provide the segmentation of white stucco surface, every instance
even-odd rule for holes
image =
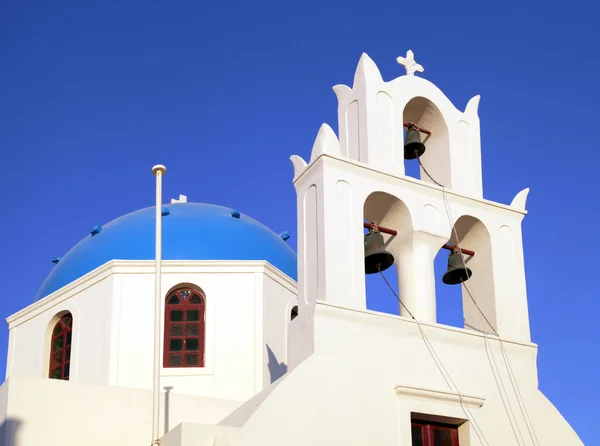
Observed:
[[[49,334],[58,316],[69,310],[73,316],[73,335],[71,381],[131,388],[152,389],[154,268],[151,261],[113,261],[78,280],[71,289],[62,289],[9,318],[10,344],[7,377],[18,375],[45,377],[48,369]],[[184,262],[164,261],[163,295],[179,284],[193,284],[199,286],[206,295],[205,367],[178,369],[161,368],[162,385],[171,387],[173,392],[243,401],[249,398],[271,382],[266,347],[268,342],[280,361],[285,362],[286,312],[290,302],[295,299],[295,283],[265,262]],[[161,317],[164,330],[164,305]],[[242,377],[238,373],[240,369],[246,370]]]
[[[496,337],[438,324],[421,324],[426,338],[438,359],[434,360],[415,322],[404,317],[338,307],[317,301],[315,308],[315,352],[273,387],[240,408],[220,424],[241,429],[240,437],[229,438],[229,444],[275,444],[285,437],[285,444],[359,444],[410,445],[410,414],[423,414],[425,418],[463,424],[459,432],[461,445],[496,444],[510,445],[527,444],[582,444],[575,433],[555,408],[537,388],[536,345],[503,341],[502,348]],[[512,390],[511,375],[523,398],[520,403]],[[526,416],[521,413],[519,403],[526,408]],[[441,361],[444,376],[435,361]],[[296,429],[302,433],[285,436]]]
[[[100,386],[64,381],[18,376],[7,379],[3,386],[10,392],[7,419],[18,421],[18,429],[11,441],[6,445],[15,446],[44,443],[50,445],[78,446],[82,445],[99,446],[109,444],[127,445],[150,443],[144,440],[151,434],[151,418],[152,394],[150,390],[129,389],[110,386]],[[165,410],[165,392],[161,393],[161,434],[183,422],[217,423],[222,417],[237,407],[240,403],[221,399],[213,399],[170,393],[168,397],[167,410]]]

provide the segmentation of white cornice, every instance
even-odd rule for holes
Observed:
[[[10,316],[6,320],[10,328],[20,324],[40,313],[60,304],[75,295],[115,274],[155,274],[155,260],[112,260],[104,264],[56,291]],[[266,261],[206,261],[162,260],[162,274],[201,273],[223,274],[232,273],[263,273],[293,292],[297,292],[297,284],[294,280]]]
[[[321,153],[316,159],[312,160],[302,173],[292,181],[296,183],[320,161],[323,162],[327,159],[353,166],[363,168],[367,170],[399,180],[423,186],[430,189],[441,190],[442,188],[434,184],[407,176],[400,176],[384,171],[376,169],[364,163],[340,156],[336,156],[326,153]],[[450,189],[445,189],[445,194],[492,206],[514,213],[523,215],[527,215],[527,211],[496,202],[455,192]]]
[[[316,300],[316,311],[323,314],[330,314],[334,315],[339,310],[343,310],[337,314],[345,314],[349,315],[353,314],[357,317],[364,315],[381,318],[381,322],[374,325],[380,325],[384,320],[388,320],[392,323],[393,320],[403,323],[417,325],[416,321],[410,317],[364,309],[360,309],[350,308],[332,304],[324,300]],[[499,337],[493,334],[485,333],[469,329],[451,326],[438,323],[431,323],[419,320],[418,324],[422,327],[427,327],[435,330],[452,332],[479,338],[500,341]],[[538,345],[532,342],[523,342],[502,338],[501,341],[504,344],[512,344],[537,349]]]
[[[395,385],[394,388],[395,393],[401,396],[435,401],[440,402],[448,402],[460,405],[466,405],[475,408],[481,407],[485,402],[485,397],[466,395],[453,392],[443,391],[435,389],[422,388],[411,386],[399,385]]]

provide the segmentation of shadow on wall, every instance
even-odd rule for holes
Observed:
[[[17,434],[22,422],[18,420],[10,418],[6,418],[0,426],[0,446],[17,446],[18,444]]]
[[[170,405],[170,395],[173,388],[172,386],[165,386],[163,389],[165,390],[164,403],[164,434],[168,433],[170,429],[169,423]]]
[[[287,364],[278,362],[278,360],[271,348],[266,343],[266,347],[268,356],[268,367],[270,375],[270,382],[273,383],[287,372]]]

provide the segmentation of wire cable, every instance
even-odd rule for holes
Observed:
[[[488,351],[487,333],[483,330],[484,341],[486,349],[486,355],[496,383],[503,405],[516,440],[518,444],[524,444],[524,440],[515,416],[513,408],[499,373],[497,377],[494,369],[495,359],[490,347]],[[446,190],[445,186],[434,179],[429,173],[423,164],[416,150],[415,152],[416,158],[420,165],[422,170],[433,183],[442,188],[443,202],[445,207],[446,213],[456,240],[457,252],[459,252],[462,263],[468,278],[470,278],[466,265],[462,251],[460,248],[460,243],[459,238],[446,194]],[[480,318],[483,317],[490,327],[491,324],[472,296],[469,294],[475,306],[479,309]],[[504,395],[506,393],[506,400]]]
[[[520,445],[519,438],[523,439],[518,423],[516,423],[516,418],[502,379],[498,373],[498,380],[494,370],[495,359],[490,348],[491,358],[488,352],[487,333],[483,331],[487,357],[491,368],[508,418],[512,429],[518,444]],[[458,234],[446,194],[446,190],[445,186],[434,179],[429,173],[423,164],[419,156],[416,156],[417,159],[423,171],[432,182],[442,188],[442,192],[443,200],[447,216],[449,220],[456,242],[457,250],[460,254],[460,258],[467,275],[467,280],[470,278],[462,251],[460,248],[460,240]],[[466,286],[464,282],[462,284],[466,289],[468,294],[479,313],[495,333],[495,329],[483,312]],[[505,402],[503,390],[507,397]],[[516,429],[513,423],[513,417],[515,421]],[[419,154],[415,150],[415,155]],[[492,359],[494,364],[491,363]]]
[[[523,437],[520,430],[516,430],[512,420],[509,413],[509,406],[510,408],[510,412],[514,418],[514,413],[507,394],[501,379],[500,375],[500,371],[498,369],[498,375],[496,375],[496,370],[494,369],[494,365],[498,366],[497,365],[491,348],[488,344],[487,339],[487,333],[483,333],[484,338],[484,342],[486,353],[487,358],[497,387],[506,413],[509,418],[510,425],[516,440],[518,444],[520,444],[519,439],[525,444]],[[504,395],[502,391],[502,390],[504,390]],[[506,393],[506,401],[505,399],[505,395]],[[506,405],[508,400],[508,406]],[[516,417],[515,422],[516,424]]]
[[[478,310],[481,318],[483,317],[494,333],[498,340],[504,364],[507,370],[512,389],[515,394],[521,413],[525,421],[526,426],[533,443],[538,445],[540,444],[536,433],[530,418],[523,398],[521,393],[515,376],[507,353],[504,347],[503,341],[498,333],[485,316],[483,312],[477,304],[471,292],[465,283],[462,283],[469,296]],[[483,333],[485,341],[486,340],[490,339],[485,331]],[[512,412],[512,407],[509,400],[509,404]]]
[[[482,430],[476,421],[474,416],[468,407],[464,404],[462,395],[453,381],[443,363],[435,351],[431,343],[425,334],[423,329],[420,323],[402,301],[399,296],[388,281],[381,270],[380,265],[376,265],[378,270],[385,283],[401,305],[415,322],[419,329],[424,342],[437,367],[449,388],[459,396],[459,401],[465,415],[469,421],[471,421],[475,432],[482,444],[490,445]]]
[[[498,339],[502,355],[509,377],[510,382],[518,402],[520,410],[533,443],[539,445],[539,441],[527,410],[509,359],[503,345],[503,341],[495,328],[491,323],[477,303],[467,285],[463,282],[462,284],[467,292],[468,295],[478,311],[481,319],[482,317]],[[457,250],[460,254],[461,261],[466,272],[468,281],[469,275],[463,253],[460,247],[460,242],[454,221],[446,195],[446,187],[434,179],[429,173],[421,161],[417,151],[415,149],[415,154],[421,168],[426,175],[433,183],[442,188],[443,201],[446,209],[447,216],[451,225],[456,241]],[[488,337],[486,332],[482,330],[486,344],[486,354],[487,352],[487,343]],[[517,422],[517,429],[522,440],[523,439]],[[509,399],[507,398],[511,413],[513,412]],[[507,414],[512,427],[512,418]],[[492,371],[496,380],[495,373],[492,366]],[[493,353],[490,348],[490,352],[493,359]],[[499,389],[504,404],[504,399],[499,388]]]

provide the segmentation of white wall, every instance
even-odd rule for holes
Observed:
[[[315,316],[315,353],[291,372],[244,404],[176,394],[169,394],[169,430],[183,423],[165,438],[164,444],[170,446],[195,446],[199,444],[212,444],[233,446],[285,445],[377,444],[383,446],[410,446],[410,412],[419,412],[467,422],[460,428],[461,444],[480,445],[472,420],[477,422],[488,444],[517,445],[500,393],[511,402],[514,424],[522,434],[521,445],[533,445],[510,384],[498,342],[466,330],[438,325],[423,325],[423,330],[456,386],[469,413],[465,414],[456,391],[448,388],[426,347],[415,322],[399,316],[340,308],[318,301]],[[8,400],[7,419],[21,420],[11,446],[28,446],[43,443],[52,445],[52,439],[60,439],[60,446],[128,445],[149,443],[151,412],[151,392],[13,375],[0,390],[0,406]],[[582,445],[581,441],[555,408],[537,389],[536,345],[505,342],[504,347],[510,361],[539,444]],[[494,372],[501,380],[500,389],[496,386]],[[495,358],[490,366],[488,352]],[[161,418],[161,432],[167,431]],[[224,425],[214,425],[225,417]],[[167,412],[162,402],[161,414]],[[60,400],[60,410],[55,409]]]
[[[67,311],[73,315],[73,333],[71,355],[71,380],[81,382],[97,384],[106,384],[108,377],[109,349],[108,326],[110,322],[110,304],[114,291],[114,279],[107,275],[98,276],[94,275],[87,284],[82,282],[60,294],[54,299],[44,299],[31,305],[17,314],[9,318],[10,337],[7,366],[7,377],[18,375],[38,377],[47,377],[51,330],[58,319],[56,316]]]
[[[71,381],[141,389],[152,389],[154,310],[154,262],[113,261],[104,265],[66,287],[8,318],[10,334],[7,376],[23,376],[46,377],[48,372],[49,336],[57,315],[69,310],[74,316]],[[168,387],[170,392],[239,401],[246,401],[272,381],[266,344],[270,344],[281,365],[274,372],[281,374],[285,366],[286,348],[285,339],[290,303],[295,297],[295,282],[265,262],[191,262],[165,261],[163,266],[162,295],[163,303],[169,290],[180,284],[194,284],[202,289],[206,296],[205,368],[161,368],[161,389]],[[161,306],[161,339],[163,339],[165,306]]]
[[[255,289],[257,277],[253,270],[245,272],[196,272],[178,273],[174,271],[166,271],[162,278],[163,298],[173,286],[184,283],[191,283],[198,286],[205,292],[206,300],[205,367],[179,369],[161,368],[161,387],[170,386],[173,392],[244,401],[255,393],[255,379],[256,367],[254,351],[255,337]],[[121,276],[122,285],[121,292],[118,352],[118,386],[122,387],[152,389],[154,288],[153,274],[127,274]],[[163,339],[164,321],[164,304],[161,316],[161,339]],[[162,361],[162,347],[161,343],[161,365]]]
[[[263,359],[263,387],[265,387],[287,372],[287,337],[291,310],[297,303],[297,289],[294,281],[267,274],[264,278],[263,288],[264,304],[264,319],[263,328],[264,332]]]
[[[232,435],[222,440],[230,445],[323,445],[340,444],[353,445],[376,444],[382,446],[410,446],[410,413],[415,412],[441,417],[448,421],[466,421],[459,431],[461,444],[474,446],[481,444],[472,420],[476,421],[489,445],[582,445],[580,439],[560,414],[537,388],[536,345],[503,342],[530,420],[538,441],[532,440],[512,388],[498,342],[469,331],[440,325],[423,325],[423,329],[454,385],[449,388],[423,340],[418,327],[413,321],[399,316],[340,308],[320,302],[316,304],[315,327],[315,353],[285,377],[241,407],[221,424],[242,429],[240,436]],[[183,435],[181,446],[199,444],[200,438]],[[511,426],[502,398],[511,406]],[[519,442],[515,439],[512,425],[520,433]]]
[[[12,376],[0,390],[0,398],[4,398],[8,387],[8,414],[0,420],[19,420],[15,437],[5,446],[31,446],[43,444],[50,446],[122,446],[151,444],[152,391],[92,385],[42,378]],[[166,411],[165,404],[165,393],[161,397],[160,415],[160,431],[163,435],[168,421],[168,430],[183,422],[214,424],[235,409],[239,403],[182,395],[170,394]],[[0,399],[4,404],[7,399]]]
[[[20,425],[20,421],[12,417],[8,417],[8,384],[5,382],[0,388],[0,446],[13,446],[13,440]]]

